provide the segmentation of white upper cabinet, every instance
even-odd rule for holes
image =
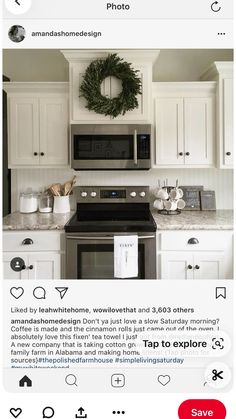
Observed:
[[[179,165],[184,164],[184,156],[183,152],[184,148],[183,127],[183,100],[178,98],[169,98],[161,97],[156,99],[156,164],[165,165],[168,161],[168,164]]]
[[[69,62],[70,74],[69,78],[70,90],[70,121],[72,124],[77,123],[85,123],[89,121],[91,123],[128,123],[126,122],[143,123],[151,122],[152,98],[151,88],[152,84],[152,67],[159,54],[159,50],[134,50],[124,51],[92,50],[88,51],[72,50],[63,50],[62,53]],[[119,57],[132,64],[132,69],[137,70],[142,83],[142,94],[137,96],[139,107],[115,118],[96,113],[87,109],[85,98],[80,96],[80,86],[87,68],[91,62],[97,59],[106,58],[108,54],[113,52],[117,53]],[[112,98],[117,96],[122,90],[122,85],[121,81],[114,77],[108,77],[101,83],[101,91],[103,95]]]
[[[218,168],[227,169],[233,168],[233,156],[234,152],[233,147],[234,140],[233,133],[233,62],[214,62],[211,66],[202,76],[202,80],[213,80],[217,82],[216,105],[216,126],[217,148],[217,164]]]
[[[215,82],[209,83],[200,82],[188,83],[177,83],[153,83],[154,105],[154,127],[155,131],[153,148],[154,156],[154,167],[214,167],[215,159]]]
[[[54,95],[54,97],[40,99],[40,165],[66,165],[68,162],[68,100],[67,98]]]
[[[184,134],[185,156],[185,163],[191,165],[201,165],[212,166],[214,163],[214,126],[215,122],[214,107],[214,103],[213,98],[196,98],[184,98]]]
[[[10,82],[4,84],[4,89],[7,93],[8,103],[8,168],[33,167],[64,167],[68,165],[68,132],[69,128],[68,105],[68,83],[28,83]]]
[[[26,166],[31,165],[38,165],[39,163],[39,103],[38,99],[33,97],[12,96],[9,98],[8,117],[8,145],[9,167],[16,165],[22,165]]]

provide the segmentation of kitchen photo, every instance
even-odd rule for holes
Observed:
[[[2,181],[3,279],[143,280],[215,280],[233,279],[233,157],[233,49],[92,50],[22,49],[3,49],[3,140]]]

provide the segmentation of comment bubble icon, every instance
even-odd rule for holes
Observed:
[[[51,407],[48,406],[44,408],[42,414],[43,419],[50,419],[54,417],[55,413],[54,409]]]
[[[42,287],[38,287],[34,288],[33,292],[33,296],[37,299],[46,299],[46,290]]]

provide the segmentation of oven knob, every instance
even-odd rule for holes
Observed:
[[[97,193],[95,192],[91,192],[90,195],[92,197],[96,197]]]
[[[136,197],[136,191],[135,193],[134,191],[130,193],[131,198],[132,197]]]
[[[85,192],[81,192],[81,196],[83,197],[87,197],[87,192],[83,191]]]
[[[140,197],[145,197],[146,193],[144,191],[139,193]]]

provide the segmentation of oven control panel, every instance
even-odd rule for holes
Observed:
[[[105,186],[101,187],[80,186],[75,188],[76,193],[77,197],[77,202],[113,202],[137,202],[137,203],[141,202],[145,202],[149,203],[149,186],[130,186],[122,187],[118,186],[112,187]]]

